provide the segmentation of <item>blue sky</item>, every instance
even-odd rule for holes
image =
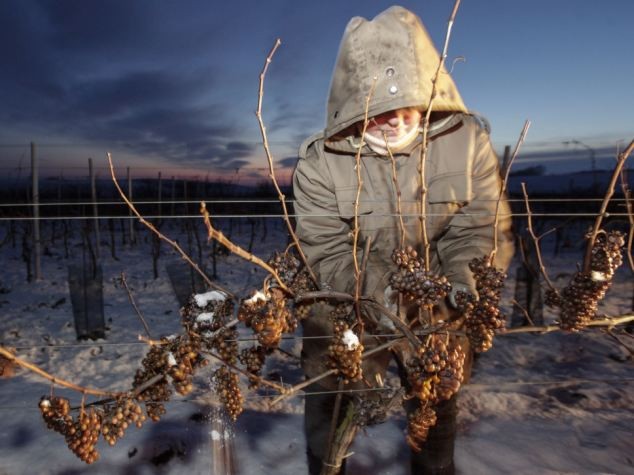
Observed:
[[[103,166],[106,150],[112,152],[119,167],[129,166],[150,174],[161,168],[165,175],[202,174],[239,169],[245,176],[266,165],[254,112],[257,100],[258,76],[267,53],[278,36],[283,40],[267,75],[263,110],[274,155],[281,164],[291,164],[302,139],[323,127],[327,92],[341,34],[351,16],[371,17],[393,4],[388,1],[307,1],[115,0],[5,0],[0,3],[0,52],[3,66],[0,75],[0,159],[5,170],[28,160],[28,142],[37,141],[44,171],[71,174],[72,167],[84,167],[90,155]],[[533,121],[525,149],[515,168],[544,163],[552,173],[589,168],[590,147],[595,150],[599,169],[609,167],[616,147],[634,138],[634,106],[631,19],[634,15],[634,2],[627,0],[530,0],[463,0],[453,31],[448,58],[465,57],[465,61],[456,63],[452,74],[468,107],[489,118],[496,150],[515,143],[526,118]],[[438,46],[442,43],[453,0],[400,1],[420,16]]]

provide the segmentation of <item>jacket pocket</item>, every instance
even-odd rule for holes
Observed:
[[[472,180],[471,176],[464,172],[457,172],[438,175],[431,178],[428,183],[429,193],[428,201],[430,204],[447,203],[456,203],[461,206],[473,200]]]
[[[339,214],[342,219],[353,219],[355,215],[355,204],[357,193],[357,186],[352,187],[336,188],[335,191],[336,198]],[[361,193],[361,197],[357,212],[358,216],[362,216],[372,214],[377,206],[377,203],[363,202],[363,193]]]

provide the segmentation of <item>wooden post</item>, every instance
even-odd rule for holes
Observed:
[[[501,172],[501,176],[505,176],[507,168],[510,164],[511,153],[511,149],[510,145],[506,145],[504,151],[503,159],[500,171]]]
[[[58,179],[57,198],[58,202],[57,207],[57,217],[60,218],[61,216],[61,206],[63,194],[62,193],[62,180],[63,176],[61,171]]]
[[[186,216],[189,212],[189,204],[187,203],[188,197],[187,180],[183,178],[183,189],[184,209],[184,213]]]
[[[161,221],[162,213],[162,203],[161,205],[162,197],[162,175],[160,171],[158,173],[158,197],[157,195],[158,204],[157,208],[158,214],[157,212],[159,222]]]
[[[171,178],[171,207],[170,212],[172,217],[176,216],[175,215],[175,207],[176,187],[176,183],[175,178],[173,175]]]
[[[135,244],[136,240],[135,235],[135,221],[133,217],[132,209],[129,209],[129,225],[130,243],[131,245]],[[127,167],[127,182],[128,194],[128,198],[132,203],[133,197],[133,189],[131,175],[130,167]]]
[[[94,170],[92,157],[88,159],[89,166],[89,170],[91,190],[91,194],[95,231],[95,254],[98,260],[100,257],[100,235],[98,213],[96,183],[95,171]]]
[[[34,277],[35,281],[41,280],[41,256],[40,225],[39,221],[40,217],[39,208],[39,172],[36,149],[36,144],[31,141],[31,157],[32,179],[32,191],[33,213],[33,237],[34,259]]]

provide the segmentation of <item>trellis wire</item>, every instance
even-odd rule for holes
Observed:
[[[207,204],[274,204],[280,201],[276,199],[259,199],[255,200],[245,199],[209,199],[202,198],[198,199],[168,200],[134,200],[134,205],[184,204],[199,204],[202,200]],[[557,203],[602,202],[603,198],[530,198],[531,202]],[[38,206],[42,207],[51,206],[51,207],[76,206],[91,206],[96,203],[92,201],[41,201]],[[0,203],[0,208],[23,207],[32,207],[36,204],[28,202],[14,202],[12,203]],[[97,206],[114,206],[119,205],[127,208],[127,205],[121,201],[96,201]],[[497,200],[491,199],[472,199],[470,203],[487,202],[494,202]],[[510,203],[522,203],[525,201],[520,198],[508,198],[506,201]],[[610,202],[626,204],[626,198],[613,198]],[[364,203],[384,203],[385,200],[376,199],[364,200]],[[418,203],[414,200],[402,200],[401,203]],[[288,199],[286,203],[293,203],[296,200]]]
[[[634,378],[610,379],[589,379],[564,379],[560,380],[493,382],[487,383],[469,383],[461,387],[461,392],[468,392],[482,390],[492,387],[496,389],[508,388],[526,386],[547,386],[570,385],[593,384],[629,384],[634,382]],[[384,386],[385,387],[366,388],[341,390],[307,391],[299,391],[295,394],[289,395],[289,398],[306,397],[321,395],[351,394],[377,392],[391,392],[398,391],[401,387]],[[197,398],[183,398],[181,399],[173,399],[161,403],[166,405],[188,403],[195,403],[209,405],[209,400]],[[245,401],[254,401],[275,398],[279,396],[278,394],[251,394],[243,396]],[[34,412],[33,406],[10,406],[0,404],[0,411],[7,410],[18,410]]]
[[[79,220],[94,219],[94,215],[83,215],[79,216],[41,217],[35,218],[26,216],[16,217],[0,217],[0,222],[19,221],[62,221],[66,220],[71,221]],[[225,219],[282,218],[282,214],[216,214],[212,216],[215,219]],[[597,213],[542,213],[534,212],[530,214],[533,217],[562,217],[581,218],[596,217]],[[169,216],[163,215],[144,215],[144,219],[202,219],[200,215],[195,214],[189,215],[184,214],[182,215]],[[341,215],[336,213],[324,214],[289,214],[290,218],[306,217],[341,217]],[[139,220],[134,216],[100,215],[99,220],[115,219],[130,220]],[[458,216],[468,217],[472,216],[483,217],[493,217],[492,213],[459,213]],[[398,215],[394,213],[374,213],[366,216],[371,218],[392,217],[397,217]],[[605,216],[612,217],[628,217],[628,212],[608,212]],[[456,213],[427,213],[427,216],[434,217],[456,216]],[[528,213],[506,213],[499,216],[524,217],[529,217]],[[416,217],[420,214],[412,213],[403,213],[402,217]]]

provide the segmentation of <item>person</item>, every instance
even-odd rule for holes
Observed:
[[[342,39],[331,82],[325,130],[307,139],[301,146],[293,180],[297,237],[322,288],[354,294],[353,229],[356,215],[360,229],[356,249],[359,261],[363,260],[363,242],[371,238],[362,294],[372,296],[385,305],[391,305],[389,278],[396,268],[391,258],[393,250],[400,248],[400,232],[404,230],[404,244],[422,252],[421,179],[422,120],[429,106],[432,93],[432,80],[440,57],[417,15],[396,5],[369,20],[356,16],[349,21]],[[434,308],[433,321],[449,318],[457,289],[478,295],[468,263],[492,252],[494,215],[501,185],[497,159],[483,121],[468,111],[449,73],[443,68],[438,77],[427,134],[428,146],[425,163],[425,224],[430,247],[430,270],[447,278],[452,287],[450,296]],[[327,392],[305,398],[305,432],[310,473],[320,473],[328,454],[330,427],[338,380],[334,377],[309,386],[309,392]],[[421,452],[412,454],[412,473],[453,474],[456,402],[454,397],[437,408],[438,422],[431,430]],[[401,367],[405,357],[387,349],[363,360],[363,381],[345,385],[345,389],[379,386],[394,353]],[[327,370],[329,338],[304,338],[301,364],[308,379]],[[303,326],[304,336],[333,336],[331,314],[334,303],[315,303]],[[506,269],[514,249],[509,235],[510,213],[506,200],[501,200],[495,267]],[[378,344],[371,331],[390,331],[390,325],[379,315],[366,314],[365,350]],[[357,186],[356,153],[360,153],[361,190],[356,204]],[[403,227],[399,224],[398,206],[400,202]],[[366,108],[369,119],[364,130]]]

